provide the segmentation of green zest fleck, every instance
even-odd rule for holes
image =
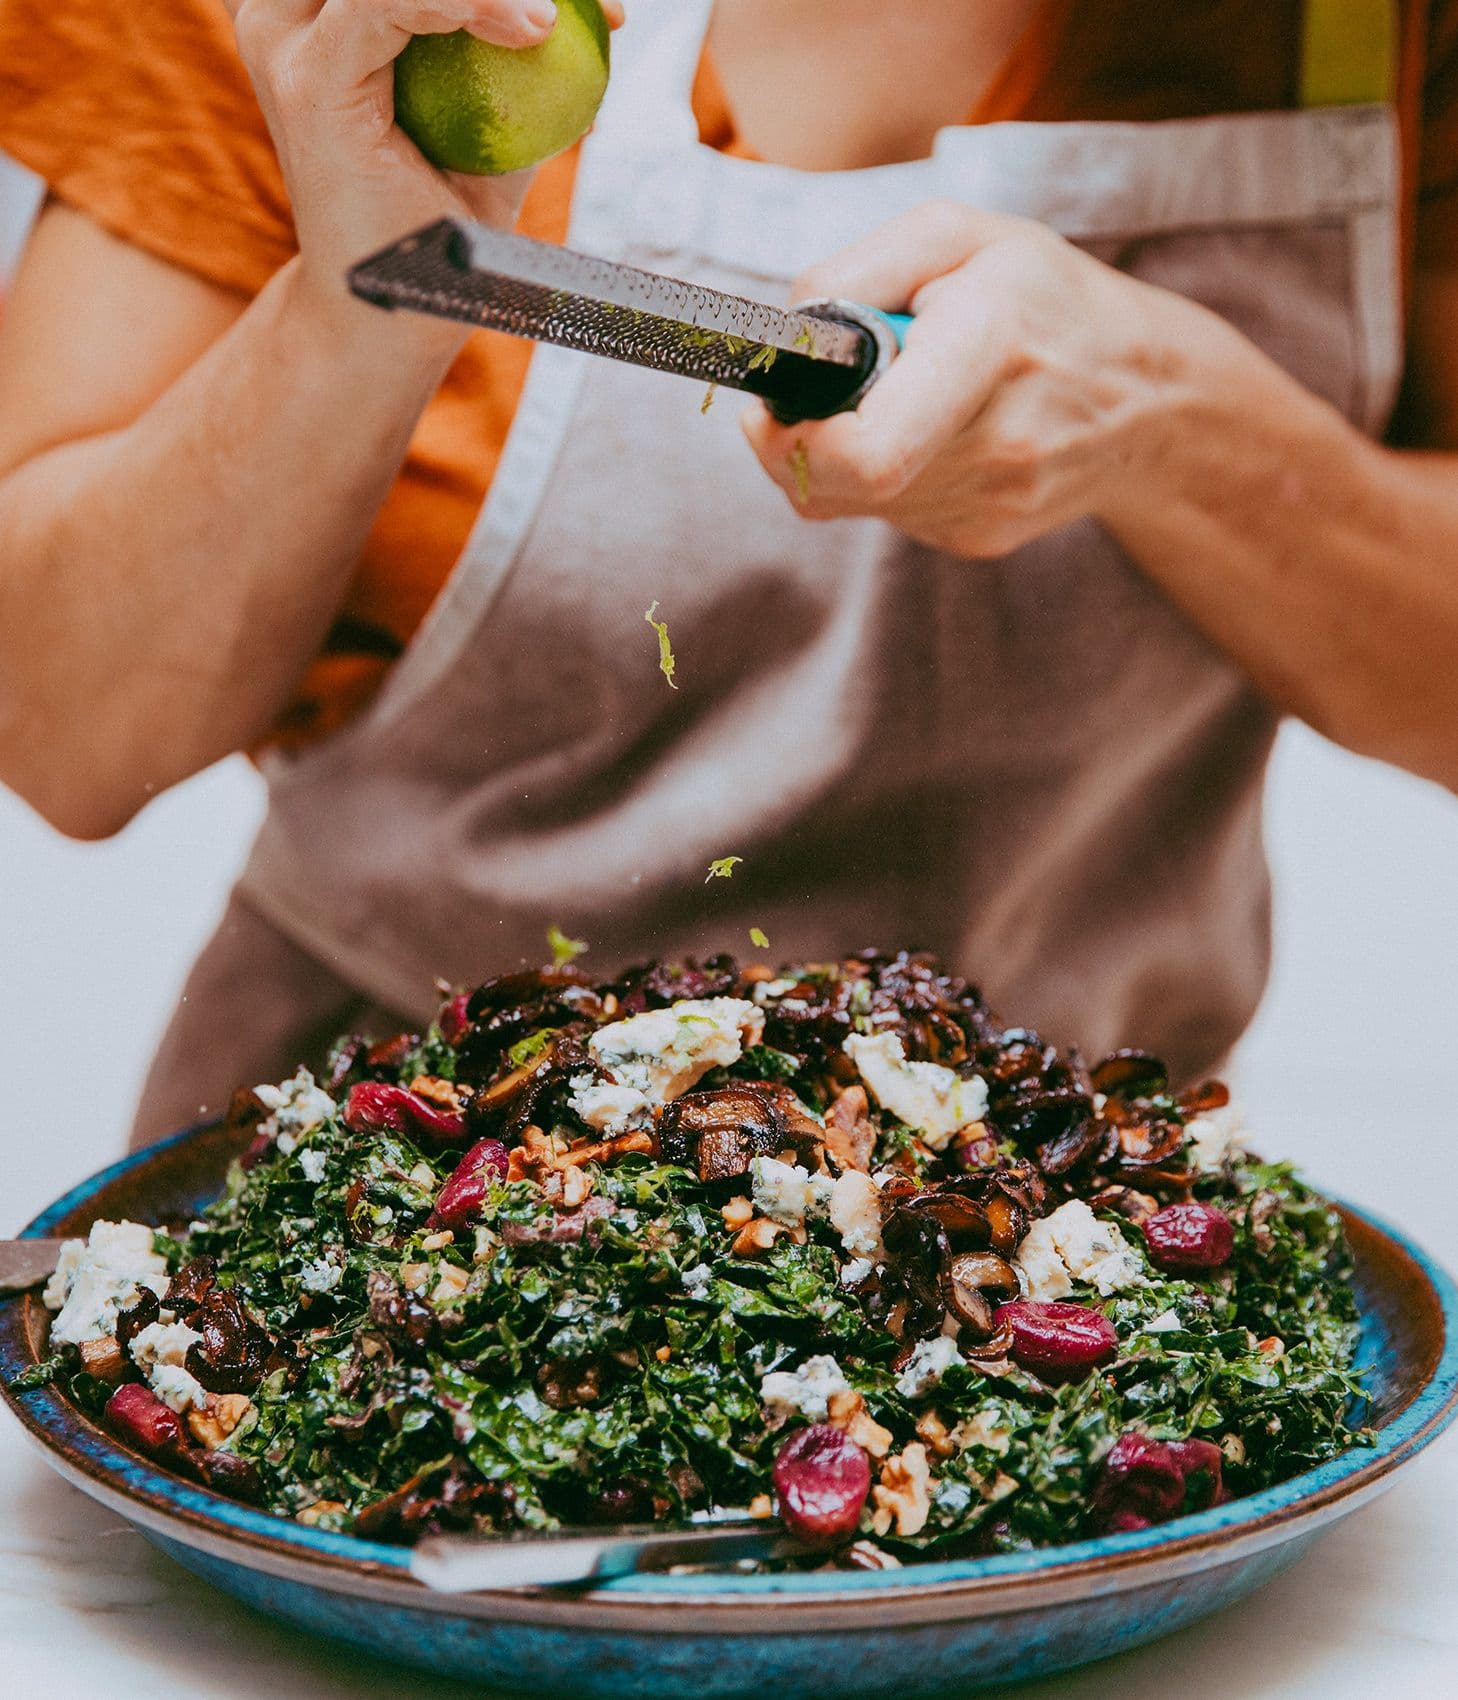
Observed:
[[[811,358],[816,358],[816,346],[813,334],[809,326],[803,326],[797,334],[792,344],[793,350],[803,350]]]
[[[587,941],[575,940],[567,936],[557,924],[553,923],[549,927],[547,933],[547,941],[552,954],[554,966],[560,969],[567,966],[577,957],[587,951],[589,947]]]
[[[747,370],[751,372],[758,370],[770,371],[778,356],[778,349],[769,345],[763,345],[757,349],[748,362]]]
[[[790,469],[795,482],[798,499],[802,506],[808,503],[810,496],[810,478],[808,449],[803,439],[797,439],[787,458]]]
[[[749,929],[749,937],[751,942],[756,948],[764,950],[770,948],[768,938],[762,929],[756,926]]]
[[[540,1029],[520,1040],[507,1051],[507,1059],[513,1069],[525,1067],[542,1055],[552,1043],[553,1035],[549,1030]],[[586,944],[564,938],[555,926],[549,933],[549,940],[553,942],[554,955],[560,967],[586,948]],[[565,958],[558,955],[558,941],[569,949]]]
[[[708,387],[700,406],[700,414],[706,414],[712,406],[715,399],[717,385],[711,383]]]
[[[666,622],[654,619],[659,604],[656,599],[645,613],[645,620],[657,633],[659,645],[659,667],[671,688],[678,689],[674,678],[676,663],[669,636]]]
[[[743,858],[739,856],[727,856],[711,861],[705,883],[715,878],[722,878],[727,879],[731,877],[735,866],[742,862]]]

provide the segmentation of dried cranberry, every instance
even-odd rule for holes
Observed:
[[[140,1383],[128,1383],[116,1389],[105,1404],[104,1415],[118,1435],[152,1457],[178,1453],[183,1444],[183,1432],[179,1417],[148,1388]]]
[[[630,1524],[652,1521],[654,1513],[652,1489],[648,1483],[634,1476],[625,1476],[610,1482],[590,1498],[588,1514],[591,1521],[609,1524]]]
[[[427,1225],[432,1228],[463,1228],[480,1213],[492,1181],[504,1178],[508,1167],[508,1153],[504,1143],[487,1137],[479,1141],[469,1149],[442,1187]]]
[[[401,1032],[368,1047],[364,1059],[365,1068],[380,1071],[399,1071],[419,1044],[419,1035],[407,1032]]]
[[[1205,1509],[1222,1498],[1220,1449],[1211,1442],[1199,1440],[1164,1443],[1132,1430],[1122,1434],[1104,1460],[1103,1469],[1091,1500],[1097,1526],[1110,1533],[1128,1532],[1170,1520],[1185,1510],[1188,1497],[1191,1510]]]
[[[1173,1273],[1199,1273],[1219,1268],[1229,1261],[1234,1249],[1234,1230],[1229,1217],[1217,1207],[1197,1202],[1170,1204],[1145,1221],[1144,1230],[1151,1260],[1163,1271]]]
[[[1033,1371],[1044,1381],[1056,1383],[1079,1379],[1116,1355],[1118,1336],[1108,1317],[1089,1307],[1070,1303],[1017,1300],[999,1306],[994,1315],[995,1324],[1011,1329],[1010,1357],[1021,1366]]]
[[[1222,1479],[1223,1455],[1218,1445],[1207,1440],[1191,1439],[1167,1443],[1169,1451],[1186,1478],[1187,1485],[1192,1479],[1204,1478],[1204,1483],[1196,1494],[1195,1509],[1203,1509],[1220,1502],[1226,1497]]]
[[[781,1519],[789,1532],[797,1539],[811,1545],[828,1545],[854,1534],[871,1485],[870,1463],[864,1450],[839,1429],[824,1423],[796,1431],[783,1443],[772,1468]]]
[[[400,1086],[381,1082],[365,1082],[352,1087],[344,1112],[344,1124],[355,1132],[389,1132],[437,1145],[460,1144],[466,1136],[465,1117],[458,1112],[443,1111]]]
[[[464,1035],[470,1023],[468,1009],[470,994],[462,991],[446,1001],[442,1006],[437,1017],[437,1028],[447,1044],[455,1046]]]

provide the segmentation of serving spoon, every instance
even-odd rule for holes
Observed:
[[[793,1540],[776,1519],[750,1520],[737,1513],[732,1518],[677,1530],[665,1530],[655,1525],[634,1525],[546,1532],[530,1531],[483,1537],[440,1535],[427,1537],[410,1550],[410,1575],[434,1591],[455,1594],[555,1585],[587,1587],[635,1573],[668,1571],[680,1566],[702,1567],[804,1555],[808,1549]]]
[[[47,1280],[55,1270],[64,1241],[60,1239],[21,1239],[17,1240],[0,1240],[0,1294],[18,1293]]]

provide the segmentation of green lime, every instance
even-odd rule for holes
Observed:
[[[567,149],[590,127],[604,96],[609,76],[609,29],[598,0],[558,0],[558,18],[549,37],[536,48],[509,49],[489,44],[465,32],[414,36],[395,62],[394,89],[396,121],[432,163],[444,169],[480,175],[497,175],[527,168]]]

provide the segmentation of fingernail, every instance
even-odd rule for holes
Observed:
[[[547,32],[551,30],[557,19],[557,7],[551,0],[531,0],[526,9],[526,18],[529,24],[540,31]]]

